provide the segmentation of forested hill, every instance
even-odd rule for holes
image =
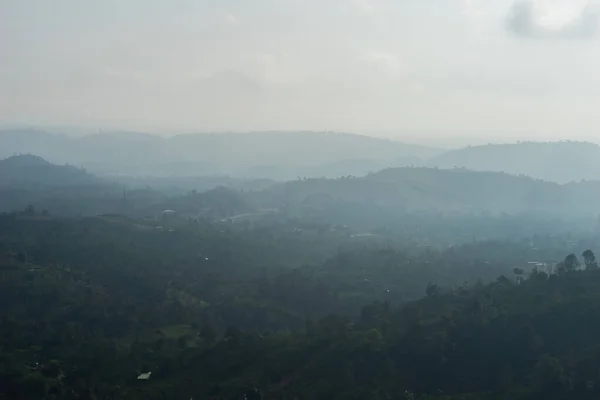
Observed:
[[[564,215],[597,215],[600,211],[597,200],[600,196],[600,182],[584,182],[565,185],[495,172],[477,172],[461,169],[448,170],[428,168],[397,168],[382,171],[363,177],[348,177],[334,180],[318,179],[299,180],[271,187],[255,196],[264,205],[284,207],[298,211],[315,212],[321,211],[341,212],[340,206],[369,208],[373,211],[387,210],[397,212],[505,212],[509,213],[530,212],[535,214],[552,213]]]
[[[83,170],[72,166],[64,165],[64,166],[52,164],[38,156],[26,154],[14,156],[8,158],[0,161],[0,187],[22,188],[39,187],[66,187],[76,185],[96,185],[102,183],[99,179]]]
[[[329,229],[302,234],[278,228],[236,231],[208,223],[192,222],[178,230],[156,229],[152,224],[114,216],[77,219],[14,215],[0,215],[0,398],[29,400],[124,399],[139,400],[185,399],[340,400],[389,399],[410,400],[597,400],[600,395],[600,322],[600,270],[587,241],[598,243],[598,238],[587,238],[572,255],[564,252],[569,245],[553,235],[538,238],[535,250],[528,242],[478,242],[446,249],[374,247],[351,244]],[[542,261],[539,268],[524,267],[531,258]],[[150,379],[136,379],[150,371]],[[421,296],[423,300],[401,303]]]
[[[188,368],[186,376],[194,376],[200,370],[212,377],[225,376],[237,359],[243,358],[242,376],[273,383],[264,385],[265,398],[333,399],[472,400],[591,400],[600,397],[598,336],[600,332],[597,315],[600,310],[600,273],[596,270],[548,276],[544,273],[534,273],[525,283],[518,285],[505,277],[485,287],[464,288],[446,295],[437,295],[433,289],[428,298],[394,311],[384,302],[364,308],[360,320],[354,323],[342,318],[329,318],[311,328],[306,335],[280,336],[264,339],[249,335],[236,338],[236,344],[219,344],[216,350],[231,355],[226,358],[218,358],[216,354],[197,360],[204,363],[200,369]],[[182,384],[186,380],[175,378],[171,385]],[[228,382],[233,385],[240,382],[238,377]]]
[[[40,157],[32,155],[18,155],[0,161],[0,212],[16,212],[31,207],[38,210],[46,210],[56,215],[71,216],[79,215],[90,216],[117,213],[135,217],[144,217],[153,216],[167,209],[176,209],[181,215],[221,218],[251,211],[240,192],[221,187],[218,183],[242,184],[242,181],[222,180],[218,178],[197,179],[192,181],[193,184],[208,186],[209,190],[201,192],[193,190],[182,195],[177,182],[172,185],[176,188],[166,192],[153,189],[148,186],[140,187],[145,181],[129,183],[133,188],[104,179],[99,178],[82,169],[67,165],[63,166],[52,164]]]
[[[124,174],[132,176],[191,176],[225,174],[232,176],[283,179],[293,179],[299,176],[340,176],[346,173],[362,174],[391,166],[412,164],[439,153],[437,149],[359,135],[327,132],[259,132],[179,135],[169,138],[146,134],[128,133],[104,133],[75,138],[32,130],[0,132],[0,157],[21,153],[33,153],[59,164],[68,163],[84,167],[98,174]]]
[[[600,181],[561,184],[495,172],[479,172],[462,169],[410,168],[392,168],[359,177],[348,176],[335,179],[306,178],[279,184],[248,181],[247,185],[257,189],[248,191],[219,187],[220,179],[209,179],[199,182],[206,187],[201,191],[157,190],[131,180],[128,187],[95,176],[75,167],[53,165],[36,156],[22,155],[0,161],[0,211],[16,211],[32,205],[39,210],[44,209],[58,215],[95,215],[109,213],[118,213],[134,217],[149,217],[168,209],[187,217],[227,218],[247,214],[259,218],[266,213],[353,226],[359,229],[380,227],[403,218],[405,224],[408,215],[478,215],[482,213],[563,217],[568,218],[584,218],[594,222],[600,211]],[[224,179],[225,183],[241,185],[242,181],[232,183]]]
[[[540,179],[562,183],[584,179],[591,180],[600,180],[600,147],[595,144],[583,142],[550,142],[546,143],[532,142],[524,142],[513,144],[494,144],[469,147],[443,153],[429,160],[426,165],[444,168],[464,167],[468,169],[482,171],[499,171],[517,175],[525,175]]]

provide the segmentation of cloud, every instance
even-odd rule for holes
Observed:
[[[206,90],[210,90],[213,94],[218,95],[220,94],[227,95],[255,94],[261,92],[264,88],[263,84],[258,80],[242,72],[233,70],[222,70],[200,81],[201,86]]]
[[[0,18],[0,53],[5,52],[0,68],[0,104],[0,118],[36,118],[49,121],[89,124],[106,121],[156,129],[243,130],[284,127],[288,129],[326,127],[338,130],[404,129],[477,130],[491,126],[516,131],[533,128],[541,139],[547,130],[584,131],[600,124],[596,105],[600,99],[600,85],[594,79],[600,66],[600,46],[588,46],[596,41],[580,39],[593,37],[598,19],[590,0],[462,0],[310,0],[204,1],[182,0],[161,3],[140,17],[139,11],[148,0],[131,0],[115,11],[114,3],[120,1],[94,2],[93,13],[78,0],[39,3],[39,8],[27,7],[27,1],[6,2],[10,18]]]
[[[224,23],[230,26],[235,27],[239,26],[240,23],[238,18],[234,15],[230,13],[226,13],[223,15],[223,19]]]
[[[258,59],[259,75],[265,84],[272,84],[276,85],[289,83],[291,78],[285,68],[282,61],[282,56],[278,54],[266,53],[258,54]]]
[[[599,9],[593,4],[589,3],[579,7],[575,4],[564,4],[560,8],[554,2],[551,7],[547,4],[530,1],[519,1],[513,4],[506,19],[506,27],[508,31],[520,37],[547,39],[588,39],[596,36],[600,16]]]
[[[386,52],[378,51],[371,51],[365,54],[365,59],[373,65],[374,65],[381,69],[385,72],[392,74],[396,74],[400,72],[402,68],[402,64],[399,58],[394,54]]]
[[[371,13],[375,11],[375,7],[370,0],[354,0],[353,3],[356,8],[360,11],[366,13]]]
[[[150,78],[150,76],[147,71],[140,70],[119,68],[110,65],[106,65],[93,69],[98,75],[110,78],[113,78],[131,81],[139,81],[146,80]]]

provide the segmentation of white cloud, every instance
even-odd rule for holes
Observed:
[[[356,8],[360,11],[366,13],[371,13],[375,11],[375,7],[371,0],[353,0],[353,3]]]
[[[388,52],[378,51],[370,51],[365,54],[364,58],[372,65],[377,67],[386,73],[395,74],[402,72],[402,64],[398,56],[394,54]]]
[[[234,15],[230,13],[225,13],[223,16],[223,20],[225,24],[230,25],[228,26],[236,27],[240,25],[240,22],[238,18]]]
[[[523,131],[523,127],[543,133],[561,126],[568,132],[580,132],[600,123],[596,105],[600,102],[600,47],[570,40],[513,40],[518,38],[591,38],[596,21],[590,0],[532,0],[515,20],[515,0],[312,0],[190,1],[164,2],[140,18],[139,10],[148,0],[108,1],[83,4],[80,0],[62,0],[33,9],[24,2],[7,2],[8,13],[0,13],[0,47],[6,54],[0,66],[0,104],[0,119],[27,118],[74,124],[90,121],[124,121],[131,126],[198,130],[327,128],[338,130],[366,130],[374,127],[396,131],[412,129],[475,130],[493,126],[500,130]],[[565,114],[580,115],[585,110],[584,118],[564,120]]]
[[[506,25],[509,31],[521,37],[540,38],[589,38],[595,36],[598,27],[599,17],[598,9],[594,3],[574,0],[566,1],[536,0],[516,1],[512,6],[507,16]]]
[[[290,77],[283,65],[282,56],[271,53],[263,53],[258,55],[258,63],[260,78],[267,84],[273,84],[275,85],[289,83]]]
[[[149,79],[150,75],[146,71],[138,70],[134,70],[115,67],[108,65],[97,68],[94,68],[97,74],[105,77],[112,78],[128,80],[134,80],[139,81]]]

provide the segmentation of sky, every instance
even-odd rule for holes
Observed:
[[[600,38],[597,1],[577,0],[93,0],[0,0],[0,123],[78,126],[91,128],[140,130],[160,133],[265,130],[329,130],[372,134],[396,138],[435,137],[476,137],[482,140],[515,140],[600,139]]]

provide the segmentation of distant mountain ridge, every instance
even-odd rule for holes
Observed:
[[[147,177],[175,177],[228,176],[234,178],[263,178],[282,181],[305,177],[316,178],[335,178],[352,175],[361,176],[388,168],[415,166],[437,167],[445,169],[464,168],[476,171],[502,172],[562,183],[584,180],[600,180],[600,146],[586,142],[526,142],[472,146],[449,151],[354,134],[323,132],[264,132],[185,134],[167,138],[150,134],[130,132],[109,132],[73,137],[36,130],[0,130],[0,158],[23,153],[36,154],[53,163],[81,166],[100,176]]]
[[[293,179],[298,175],[323,176],[334,176],[341,172],[338,163],[348,166],[351,173],[365,174],[381,168],[403,165],[409,160],[417,163],[441,152],[437,149],[359,135],[327,132],[259,132],[180,135],[168,138],[146,134],[128,133],[104,133],[74,138],[32,130],[13,130],[0,132],[0,158],[19,153],[35,153],[54,163],[68,163],[85,167],[98,174],[118,174],[144,176],[191,176],[223,174],[239,177],[275,178],[280,180]],[[257,172],[267,175],[256,175]]]
[[[324,221],[330,218],[333,223],[351,225],[346,221],[362,221],[366,223],[386,224],[394,217],[400,225],[404,216],[412,214],[435,215],[441,214],[476,215],[483,213],[499,214],[503,213],[584,218],[593,222],[600,213],[600,180],[563,184],[497,172],[480,172],[463,169],[442,169],[419,167],[390,168],[360,177],[347,176],[335,179],[307,178],[281,183],[265,183],[253,188],[215,187],[217,180],[200,192],[193,189],[185,195],[171,194],[137,186],[128,187],[100,178],[76,167],[54,165],[37,156],[19,155],[0,161],[0,210],[12,211],[31,204],[64,214],[95,215],[101,213],[122,213],[128,215],[144,216],[168,209],[172,209],[185,215],[202,215],[222,218],[262,210],[271,210],[292,217],[299,216]]]
[[[523,213],[564,215],[595,216],[600,213],[600,182],[589,182],[561,184],[495,172],[479,172],[462,169],[408,168],[392,168],[358,178],[300,180],[272,186],[257,194],[256,201],[263,207],[285,207],[301,212],[316,212],[337,213],[345,207],[348,213],[360,214],[375,210],[397,215],[416,212],[435,213],[441,212],[460,213],[503,212],[516,214]]]
[[[102,182],[100,179],[82,169],[67,165],[63,166],[59,165],[55,165],[38,156],[27,154],[10,157],[0,161],[0,187],[22,188],[37,187],[63,187],[77,185],[96,185]]]
[[[449,168],[460,167],[478,171],[489,171],[504,172],[515,175],[525,175],[535,178],[562,183],[584,180],[600,180],[600,146],[587,142],[578,142],[564,141],[562,142],[522,142],[514,144],[493,144],[463,148],[446,152],[429,159],[426,164],[432,167]]]
[[[30,205],[38,209],[44,209],[62,215],[91,215],[120,213],[139,217],[153,215],[171,207],[181,214],[221,218],[250,210],[239,191],[223,187],[219,187],[199,193],[194,190],[183,196],[174,195],[170,197],[163,192],[155,190],[147,186],[143,188],[138,185],[130,190],[125,186],[95,176],[82,169],[67,165],[55,165],[38,156],[26,154],[9,157],[0,161],[0,212],[8,212],[21,210]]]

